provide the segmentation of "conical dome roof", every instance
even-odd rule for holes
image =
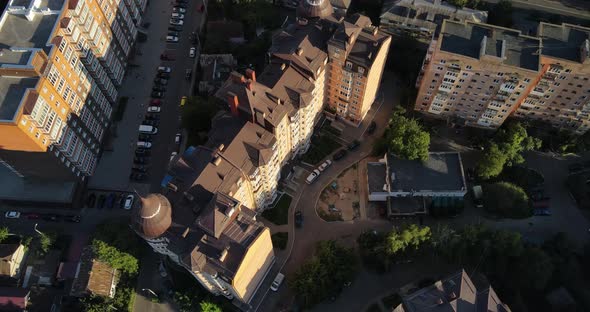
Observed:
[[[311,19],[318,18],[324,18],[329,16],[333,14],[333,8],[329,0],[300,0],[299,5],[297,9],[297,13],[298,17]]]
[[[141,207],[135,211],[133,218],[133,224],[132,225],[137,232],[147,238],[151,239],[156,238],[165,233],[172,223],[171,214],[171,207],[170,203],[166,197],[160,194],[150,194],[146,197],[141,199]]]

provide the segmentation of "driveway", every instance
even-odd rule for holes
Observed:
[[[133,61],[137,66],[129,66],[125,79],[119,93],[120,97],[124,96],[129,98],[123,118],[117,125],[117,135],[114,139],[112,151],[105,151],[100,159],[94,176],[90,178],[88,189],[127,190],[137,189],[143,192],[158,191],[160,182],[167,168],[171,153],[179,147],[174,142],[174,138],[180,127],[179,114],[179,105],[181,96],[189,95],[190,80],[185,80],[185,68],[193,68],[196,58],[189,58],[189,50],[192,45],[189,39],[190,33],[196,30],[204,15],[196,10],[202,1],[189,2],[185,16],[183,30],[179,37],[179,43],[166,43],[166,36],[168,32],[169,20],[172,9],[171,3],[167,1],[151,1],[146,11],[144,22],[151,24],[147,30],[147,40],[142,43],[138,42],[136,48],[138,52]],[[150,99],[151,90],[158,66],[167,66],[173,69],[162,101],[158,134],[154,135],[149,166],[149,178],[142,183],[130,183],[129,178],[133,162],[135,146],[138,138],[138,128],[144,119]],[[175,57],[175,61],[160,61],[160,54],[165,51],[171,51]]]

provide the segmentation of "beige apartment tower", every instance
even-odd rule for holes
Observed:
[[[588,61],[590,29],[566,24],[560,25],[540,23],[538,36],[526,36],[519,31],[486,24],[445,20],[439,36],[432,41],[429,47],[417,82],[418,92],[415,109],[465,125],[489,128],[498,128],[510,114],[521,118],[542,120],[553,126],[579,133],[585,132],[589,125],[588,111],[590,90]]]

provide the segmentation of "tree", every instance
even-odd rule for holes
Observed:
[[[428,151],[430,143],[430,134],[422,129],[422,127],[417,120],[408,118],[396,112],[389,123],[389,128],[387,132],[387,139],[389,146],[389,151],[399,157],[410,160],[420,160],[424,161],[428,159]]]
[[[201,312],[222,312],[222,309],[217,305],[208,301],[203,301],[199,304]]]
[[[483,179],[488,179],[499,175],[502,171],[506,162],[507,157],[500,149],[498,145],[492,142],[487,149],[483,157],[479,162],[476,168],[477,175]]]
[[[99,260],[107,263],[114,268],[122,271],[128,274],[133,274],[137,273],[138,269],[138,259],[127,253],[119,251],[118,249],[114,247],[109,245],[101,240],[95,239],[92,244],[94,252]]]
[[[553,265],[551,259],[544,251],[539,248],[533,247],[527,247],[522,254],[518,263],[517,268],[518,273],[515,277],[514,282],[518,284],[523,289],[530,287],[536,290],[543,290],[546,286],[553,273]]]
[[[202,145],[206,139],[200,137],[202,132],[207,133],[211,128],[211,121],[219,109],[218,100],[212,96],[206,98],[197,96],[189,98],[188,103],[182,107],[182,126],[187,130],[189,135],[188,142],[189,145]]]
[[[512,14],[512,2],[509,0],[501,0],[496,4],[495,4],[489,12],[487,22],[490,24],[496,25],[504,27],[511,27],[513,23]]]
[[[530,208],[527,193],[520,187],[508,182],[498,182],[496,183],[483,185],[483,197],[485,209],[502,217],[515,218],[526,218],[531,216],[532,212]]]
[[[6,227],[0,227],[0,243],[4,241],[9,235],[9,229]]]
[[[52,246],[55,241],[56,235],[53,233],[43,233],[45,234],[40,234],[39,238],[40,240],[40,247],[43,253],[44,254],[48,252]]]
[[[448,2],[453,5],[460,8],[465,7],[469,2],[469,0],[449,0]]]

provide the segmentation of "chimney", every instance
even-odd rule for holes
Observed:
[[[245,80],[244,76],[237,72],[232,72],[230,76],[231,76],[231,78],[232,82],[237,83],[244,83],[245,81]]]
[[[285,70],[286,66],[286,64],[284,63],[282,63],[280,68],[283,72]]]
[[[189,234],[190,230],[190,227],[187,227],[182,234],[182,237],[185,238],[187,238],[185,237]]]
[[[251,69],[247,69],[245,73],[247,78],[253,81],[254,83],[256,80],[256,76],[255,71]]]
[[[238,116],[239,114],[238,108],[239,104],[238,98],[236,94],[232,92],[228,92],[228,98],[227,96],[228,105],[233,116]]]
[[[223,143],[218,146],[218,151],[221,152],[223,151],[225,146],[224,145]]]
[[[254,83],[251,81],[247,81],[246,86],[248,90],[252,91],[253,89],[252,84]]]
[[[221,161],[221,157],[220,156],[216,156],[212,161],[212,163],[216,166],[218,166],[219,165]]]
[[[300,47],[298,47],[296,51],[296,54],[299,56],[301,56],[303,52],[303,49]]]
[[[449,295],[450,299],[453,300],[457,298],[456,294],[454,293],[456,292],[451,292]]]
[[[219,261],[223,262],[226,257],[228,253],[228,249],[230,248],[227,247],[225,248],[224,248],[219,257]]]

